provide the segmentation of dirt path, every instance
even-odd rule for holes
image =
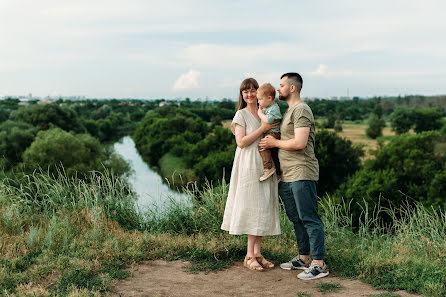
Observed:
[[[215,296],[219,297],[240,296],[291,296],[314,297],[345,296],[349,297],[358,296],[369,296],[386,291],[376,290],[369,285],[357,280],[339,278],[332,275],[318,280],[308,281],[299,280],[296,276],[298,271],[286,271],[279,268],[263,272],[255,272],[243,267],[242,263],[238,263],[226,270],[217,272],[193,274],[184,271],[188,263],[179,261],[168,262],[160,260],[145,263],[138,266],[133,276],[118,283],[114,288],[117,296],[151,296],[155,297],[168,296],[176,297],[185,296]],[[339,283],[341,287],[338,292],[329,292],[324,294],[314,287],[321,283]],[[416,296],[402,291],[394,292],[403,297]]]

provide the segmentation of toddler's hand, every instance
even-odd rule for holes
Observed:
[[[258,113],[259,117],[262,115],[263,115],[263,107],[262,109],[259,105]]]

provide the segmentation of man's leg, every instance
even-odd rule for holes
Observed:
[[[291,188],[294,195],[297,211],[306,231],[305,232],[308,236],[314,261],[315,260],[323,261],[325,254],[325,240],[323,224],[318,213],[318,199],[316,189],[316,183],[313,181],[297,181],[292,183]]]
[[[298,211],[296,205],[296,200],[292,190],[292,182],[280,182],[282,193],[282,198],[285,208],[287,216],[294,226],[295,233],[296,239],[298,246],[298,250],[300,255],[310,255],[310,245],[309,238],[307,234],[306,230],[302,221],[299,217]]]

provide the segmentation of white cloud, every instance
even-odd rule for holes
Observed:
[[[319,64],[318,68],[316,70],[309,73],[307,73],[311,76],[322,77],[329,77],[336,76],[340,77],[351,76],[353,75],[353,71],[349,70],[337,71],[333,71],[329,70],[328,66],[324,64]],[[356,72],[355,74],[360,74]]]
[[[328,73],[328,67],[326,65],[322,64],[320,64],[317,70],[316,70],[312,72],[311,71],[311,75],[316,76],[326,76]]]
[[[190,71],[184,74],[183,74],[175,81],[173,89],[176,91],[187,90],[199,88],[199,84],[200,72],[195,70],[188,70]]]

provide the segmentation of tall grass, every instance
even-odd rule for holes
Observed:
[[[164,258],[168,260],[179,259],[191,261],[193,271],[200,270],[209,271],[224,268],[242,259],[246,251],[246,236],[231,236],[220,229],[228,188],[225,183],[215,186],[208,183],[204,190],[188,186],[189,202],[179,202],[173,199],[162,208],[152,208],[145,212],[136,209],[136,199],[126,181],[105,173],[93,173],[88,180],[68,178],[61,172],[56,178],[42,172],[0,180],[0,294],[31,295],[40,296],[78,294],[101,294],[111,289],[115,280],[127,277],[130,272],[124,269],[141,260]],[[443,212],[427,209],[420,205],[411,206],[405,205],[401,209],[365,208],[357,226],[353,227],[349,203],[336,204],[330,197],[323,197],[320,206],[320,212],[325,226],[327,250],[326,259],[332,274],[362,279],[379,288],[394,290],[402,289],[431,296],[446,296],[446,216]],[[286,218],[285,210],[280,209],[282,236],[264,237],[263,254],[276,262],[281,262],[295,256],[297,250],[292,223]],[[381,211],[393,218],[392,226],[383,226],[378,219]]]

